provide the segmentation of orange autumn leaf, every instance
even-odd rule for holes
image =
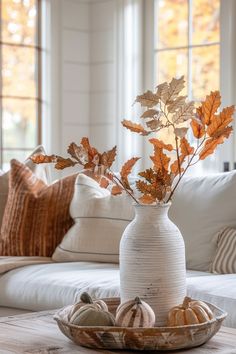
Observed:
[[[155,146],[161,149],[165,149],[166,150],[171,151],[173,150],[173,146],[170,144],[166,144],[162,141],[158,139],[154,138],[150,139],[149,138],[149,142]]]
[[[154,170],[156,170],[156,171],[164,169],[168,171],[168,170],[170,159],[167,155],[163,153],[163,149],[159,148],[155,146],[154,147],[154,155],[150,157],[154,164]]]
[[[81,159],[85,157],[86,156],[87,158],[87,154],[85,149],[80,145],[79,147],[76,143],[72,142],[68,147],[67,151],[71,156],[71,157],[75,159],[81,164],[83,164],[82,163]]]
[[[99,184],[101,188],[105,188],[105,189],[109,186],[109,182],[107,178],[103,177],[102,177]]]
[[[192,155],[194,151],[194,147],[191,147],[189,143],[185,137],[183,137],[180,141],[180,146],[181,154],[185,156],[187,156]]]
[[[143,196],[139,198],[139,201],[143,204],[153,204],[155,201],[156,203],[156,201],[155,197],[154,197],[150,195],[143,195]]]
[[[179,174],[181,172],[183,172],[183,168],[181,167],[185,159],[186,155],[180,155],[179,158],[179,162],[178,159],[173,162],[170,167],[171,171],[174,175],[175,176]],[[180,166],[180,171],[179,168],[179,164]]]
[[[218,145],[223,143],[224,141],[224,137],[222,136],[217,138],[212,138],[206,141],[199,155],[199,158],[200,160],[204,160],[205,158],[213,153]]]
[[[233,114],[235,110],[235,106],[232,106],[224,108],[220,114],[215,116],[210,125],[208,126],[207,131],[208,135],[211,137],[215,137],[220,135],[228,125],[229,124],[232,122],[233,118]]]
[[[152,183],[152,182],[155,178],[155,174],[153,170],[154,169],[148,168],[150,169],[147,169],[144,171],[138,173],[138,175],[146,179],[146,181],[150,182],[148,183]]]
[[[78,163],[76,162],[75,162],[69,158],[66,159],[59,156],[57,156],[57,160],[55,166],[56,169],[60,170],[70,167],[72,167]]]
[[[140,133],[138,134],[144,135],[148,135],[148,133],[141,124],[134,123],[131,121],[127,120],[123,120],[122,123],[123,126],[129,130],[133,132]]]
[[[83,148],[87,151],[88,157],[88,161],[89,159],[88,163],[95,162],[93,161],[96,156],[99,155],[97,150],[93,147],[91,146],[88,138],[87,137],[83,137],[80,144],[81,144]]]
[[[202,138],[204,136],[205,132],[205,127],[201,122],[199,123],[194,119],[192,119],[191,126],[193,133],[194,136],[198,139]]]
[[[135,157],[133,158],[132,158],[127,161],[126,162],[122,167],[120,173],[121,177],[123,178],[127,178],[130,173],[131,173],[132,169],[136,163],[140,158],[139,157]]]
[[[101,155],[101,159],[100,163],[106,167],[110,168],[115,160],[117,151],[117,147],[115,146],[114,145],[113,149],[109,150],[110,151],[105,152]]]
[[[146,182],[139,180],[137,181],[136,182],[136,187],[138,191],[144,194],[150,194],[151,192],[151,185],[150,185]]]
[[[57,157],[56,155],[52,155],[36,154],[38,155],[34,155],[29,158],[33,161],[33,162],[37,164],[46,163],[52,163],[56,162]]]
[[[202,111],[204,118],[204,123],[207,125],[209,125],[212,121],[214,117],[215,114],[220,106],[221,102],[221,98],[220,93],[219,91],[213,91],[215,92],[211,92],[210,95],[206,96],[206,98],[204,102],[202,102]]]
[[[114,186],[113,186],[111,190],[111,194],[115,196],[121,194],[122,194],[122,188],[120,186],[116,185]]]

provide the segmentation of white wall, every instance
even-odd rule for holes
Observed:
[[[93,144],[100,149],[106,149],[114,145],[114,59],[114,0],[98,0],[94,1],[84,0],[49,0],[51,4],[51,23],[52,29],[51,48],[52,52],[51,61],[52,86],[51,111],[53,125],[52,130],[52,141],[49,147],[49,152],[65,155],[69,143],[73,141],[79,143],[82,136],[88,136]]]

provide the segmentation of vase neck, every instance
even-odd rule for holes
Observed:
[[[135,211],[136,217],[146,218],[144,219],[147,221],[149,221],[153,223],[156,222],[161,218],[168,218],[168,212],[170,207],[170,203],[166,204],[158,205],[135,205]]]

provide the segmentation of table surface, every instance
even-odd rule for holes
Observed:
[[[131,354],[142,353],[139,351],[100,350],[86,348],[78,346],[71,341],[61,333],[56,323],[53,319],[53,315],[56,311],[43,311],[45,312],[31,313],[22,315],[5,317],[0,318],[0,354],[76,354],[80,353],[83,354],[104,353],[109,354],[114,353]],[[174,351],[170,351],[167,353],[184,354],[236,354],[236,329],[222,327],[220,331],[209,341],[201,347],[186,350]],[[145,351],[146,354],[149,353],[165,353],[160,351]]]

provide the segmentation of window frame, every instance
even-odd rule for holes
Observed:
[[[236,104],[236,39],[235,41],[236,25],[235,17],[236,15],[236,0],[221,0],[220,3],[220,74],[219,80],[220,84],[220,90],[222,97],[222,106]],[[144,36],[145,50],[144,81],[144,90],[152,88],[156,85],[155,78],[155,63],[154,59],[155,45],[155,0],[145,0],[144,3],[145,7],[144,12]],[[236,159],[236,124],[234,121],[234,131],[230,139],[218,149],[216,158],[212,163],[215,172],[223,172],[223,163],[227,160],[230,164],[230,168],[233,169]],[[210,162],[208,158],[207,165],[209,167]]]
[[[34,97],[19,96],[13,95],[2,95],[2,75],[0,71],[0,168],[3,168],[3,151],[19,151],[30,152],[36,147],[34,146],[29,148],[19,147],[3,147],[3,129],[2,106],[2,101],[5,99],[14,99],[28,101],[35,101],[37,117],[36,118],[36,139],[37,145],[40,145],[42,141],[42,25],[41,27],[42,19],[42,0],[35,0],[36,2],[37,13],[36,16],[36,31],[37,29],[36,37],[37,39],[36,44],[32,45],[31,44],[15,43],[7,42],[2,39],[1,22],[0,23],[0,67],[2,67],[2,46],[11,46],[19,48],[31,48],[35,50],[36,54],[35,53],[36,81],[36,96]],[[0,20],[2,17],[2,0],[0,0]]]

